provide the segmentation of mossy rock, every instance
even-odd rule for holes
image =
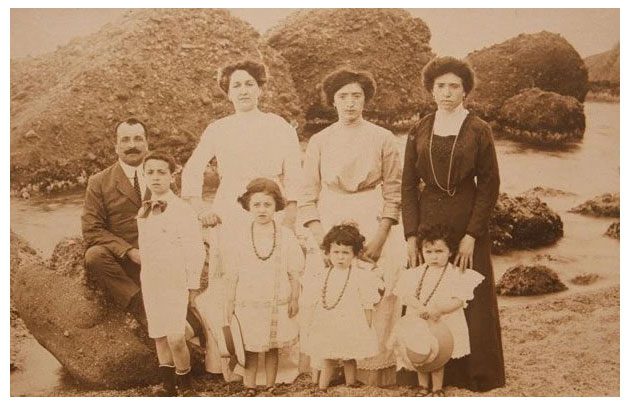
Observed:
[[[537,248],[553,244],[563,237],[563,224],[560,216],[537,197],[527,197],[521,196],[511,197],[505,193],[501,193],[491,216],[489,226],[491,237],[493,241],[492,252],[496,254],[502,254],[514,249],[526,249]]]
[[[573,46],[559,34],[544,31],[534,34],[522,34],[501,43],[472,52],[466,57],[476,72],[477,86],[470,96],[467,104],[487,120],[495,120],[504,102],[528,88],[537,88],[567,96],[572,96],[582,103],[588,91],[587,70],[583,60]]]
[[[580,141],[583,137],[585,129],[585,121],[584,106],[576,98],[542,90],[538,88],[527,89],[505,101],[499,112],[498,119],[498,129],[503,135],[515,140],[532,144],[553,147],[563,145],[567,143]]]
[[[609,227],[605,233],[605,235],[615,239],[620,239],[620,223],[619,221],[617,222],[613,222]]]
[[[599,217],[620,217],[620,197],[618,193],[605,193],[587,201],[580,205],[569,210],[569,212]]]
[[[507,270],[497,284],[496,288],[498,295],[521,296],[539,295],[563,291],[567,289],[554,271],[547,267],[542,265],[532,265],[528,266],[518,265]]]
[[[407,11],[398,9],[312,9],[295,12],[266,33],[265,37],[270,45],[279,51],[289,64],[293,80],[301,98],[302,109],[306,114],[309,134],[316,132],[337,119],[335,110],[325,104],[321,97],[320,83],[327,74],[342,65],[372,72],[377,83],[377,94],[365,108],[364,114],[367,119],[393,130],[409,129],[417,117],[417,112],[426,112],[434,108],[431,95],[422,88],[420,71],[434,55],[429,44],[431,36],[429,28],[421,19],[412,17]]]
[[[251,25],[233,16],[226,10],[212,9],[143,9],[131,11],[94,34],[73,40],[51,53],[36,57],[11,60],[11,186],[18,191],[29,184],[32,191],[51,192],[73,185],[115,162],[116,156],[112,145],[115,137],[113,126],[121,119],[134,115],[148,125],[150,147],[165,149],[172,153],[180,164],[184,164],[195,147],[202,132],[209,123],[232,113],[234,109],[216,82],[218,70],[227,63],[246,58],[261,60],[269,68],[269,80],[262,93],[260,108],[280,115],[303,131],[304,118],[287,63],[276,51],[261,40],[260,35]]]

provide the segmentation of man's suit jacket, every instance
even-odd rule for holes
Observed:
[[[119,258],[123,258],[127,251],[138,246],[138,234],[136,216],[141,205],[141,201],[130,182],[124,173],[120,164],[116,162],[115,164],[90,177],[87,186],[81,221],[83,237],[88,247],[99,245],[106,247]]]

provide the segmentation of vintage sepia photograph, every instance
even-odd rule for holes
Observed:
[[[9,66],[10,172],[10,242],[6,260],[10,272],[10,397],[620,397],[620,8],[608,8],[178,8],[72,8],[27,8],[11,1]]]

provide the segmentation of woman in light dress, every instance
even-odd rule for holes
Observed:
[[[394,358],[391,351],[386,349],[385,342],[394,322],[394,297],[391,293],[404,262],[404,246],[402,233],[398,226],[401,196],[401,168],[399,155],[394,136],[391,132],[364,119],[362,115],[364,107],[375,94],[375,82],[370,73],[341,68],[326,77],[322,86],[326,102],[337,110],[339,120],[315,135],[309,141],[303,166],[304,184],[299,202],[299,217],[311,233],[315,243],[309,247],[315,249],[313,253],[309,254],[303,283],[302,308],[302,323],[308,319],[307,312],[313,310],[310,304],[318,293],[315,284],[321,281],[311,276],[325,269],[320,267],[324,256],[318,248],[322,244],[325,233],[334,225],[348,221],[354,221],[367,240],[361,257],[376,263],[383,279],[383,298],[374,311],[373,324],[378,334],[379,352],[375,357],[358,361],[358,379],[367,384],[382,385],[395,383]],[[301,333],[302,343],[307,341],[307,334]]]
[[[265,177],[278,183],[286,200],[283,218],[283,225],[293,226],[296,215],[296,199],[300,181],[300,154],[296,130],[280,116],[260,111],[258,105],[263,86],[268,78],[263,64],[247,60],[225,66],[219,74],[219,84],[235,108],[234,114],[212,122],[203,133],[197,146],[183,169],[181,197],[189,199],[206,229],[206,238],[210,243],[210,288],[198,297],[197,304],[210,330],[207,345],[206,368],[209,372],[218,373],[226,371],[225,360],[220,360],[216,342],[222,342],[219,336],[216,340],[212,335],[220,331],[224,324],[223,313],[225,281],[222,277],[229,268],[230,258],[234,257],[229,251],[237,248],[237,239],[231,232],[239,231],[239,226],[247,220],[246,213],[237,202],[238,195],[245,191],[248,183],[256,177]],[[202,202],[203,174],[209,162],[214,156],[217,160],[220,184],[211,207]]]

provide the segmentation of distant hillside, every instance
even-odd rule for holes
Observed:
[[[620,80],[620,53],[619,42],[610,50],[584,58],[584,61],[589,73],[589,81],[594,82],[607,81],[611,83],[619,84]]]
[[[587,68],[589,73],[589,85],[590,91],[586,98],[592,100],[612,102],[618,102],[620,91],[620,48],[618,42],[611,50],[590,56],[584,59]]]

